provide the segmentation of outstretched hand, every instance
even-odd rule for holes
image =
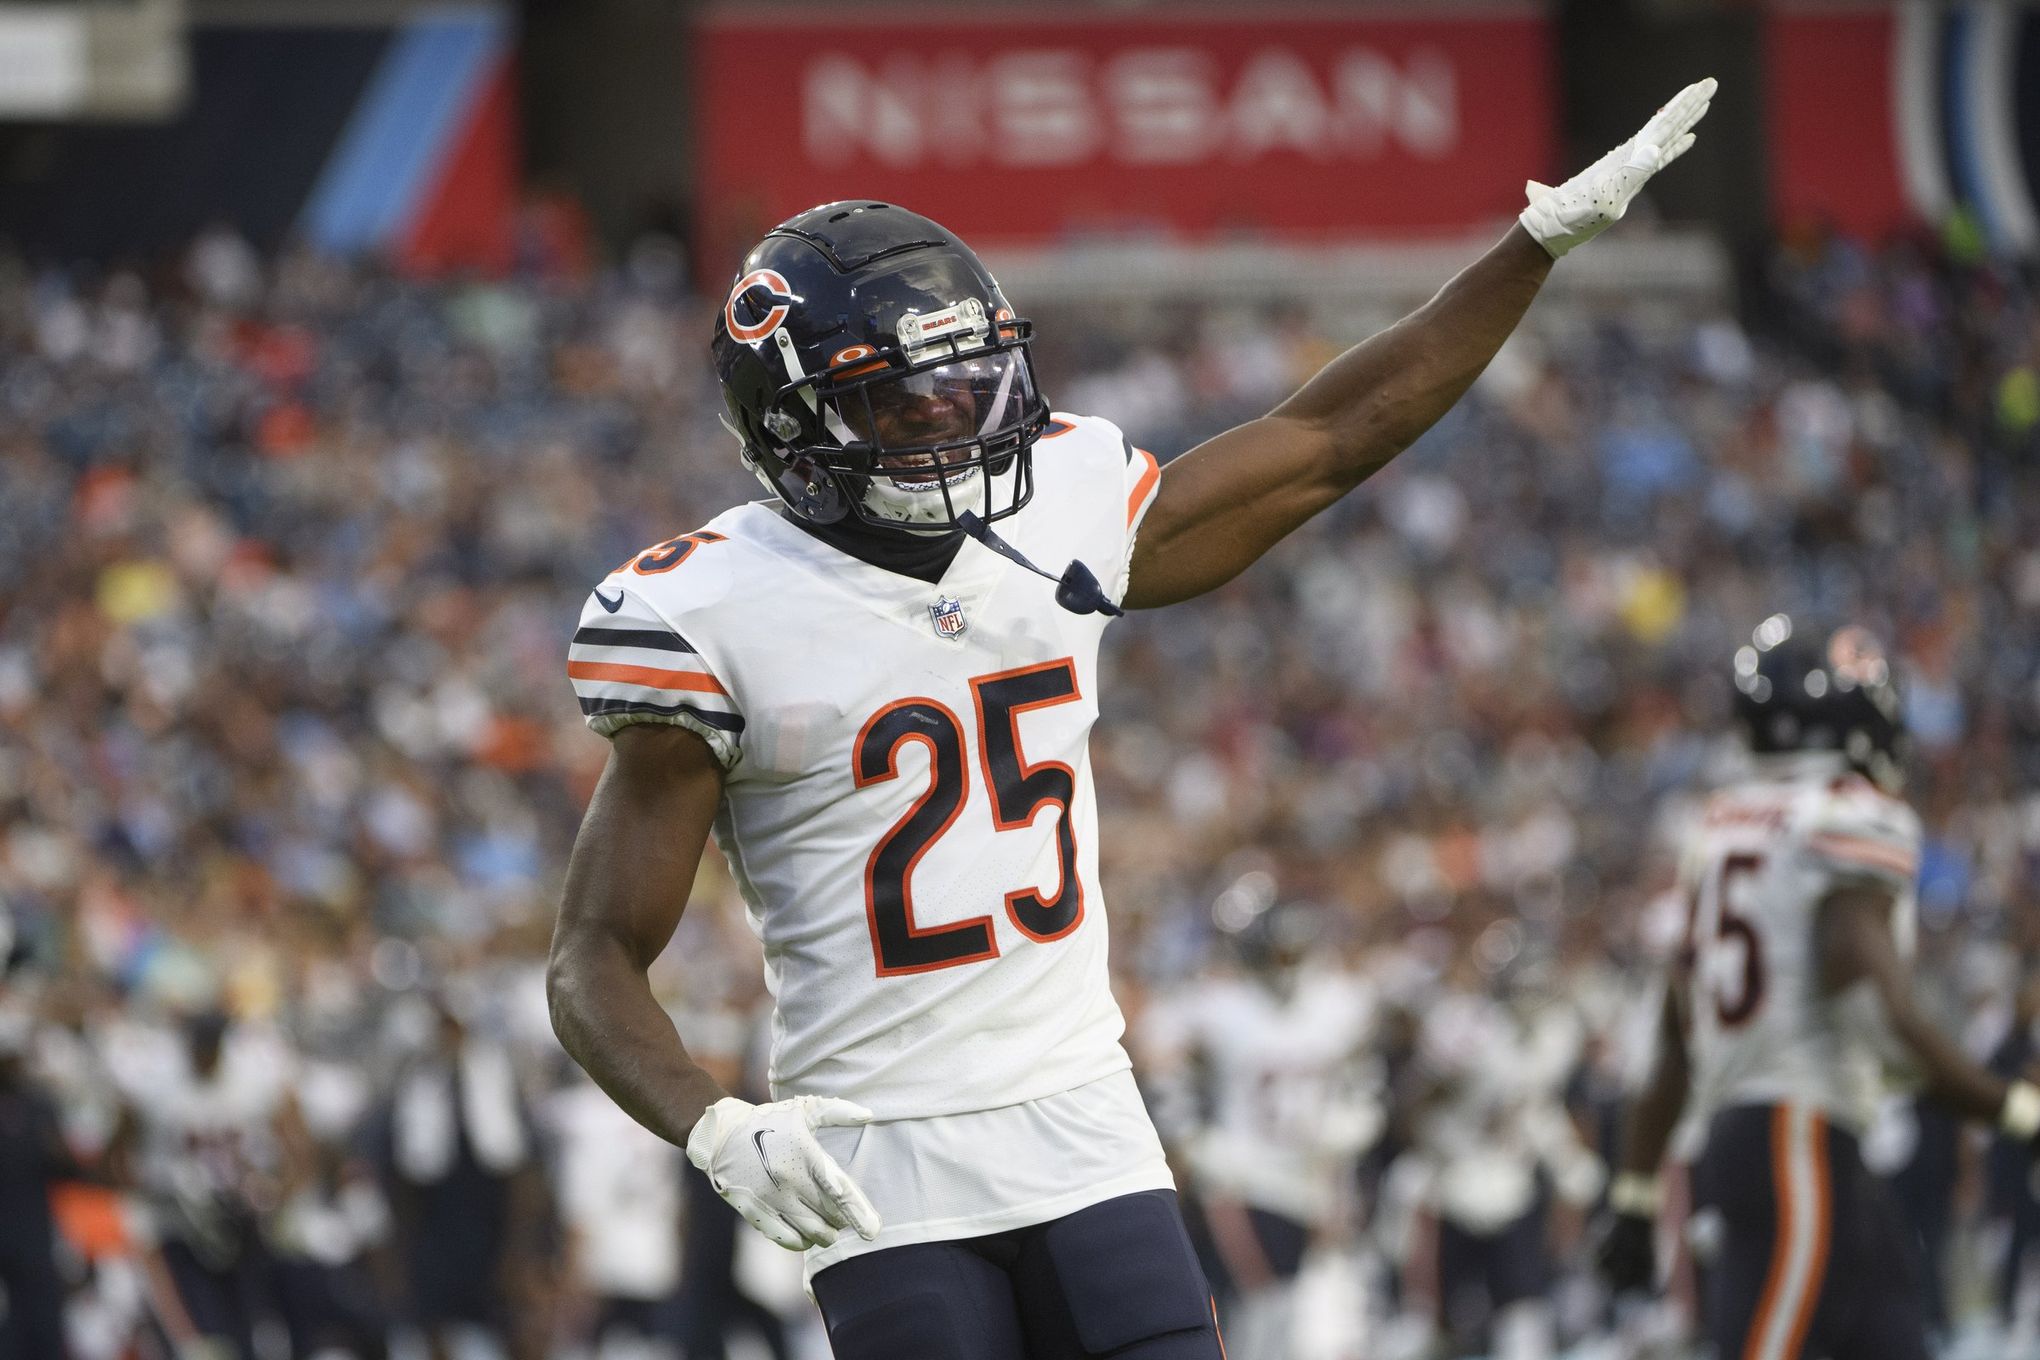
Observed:
[[[1664,106],[1635,135],[1562,184],[1553,188],[1531,180],[1525,185],[1530,203],[1518,219],[1555,260],[1597,235],[1622,217],[1643,184],[1689,149],[1696,138],[1693,129],[1707,111],[1718,83],[1711,77],[1689,85]]]

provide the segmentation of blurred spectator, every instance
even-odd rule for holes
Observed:
[[[404,1246],[404,1267],[411,1319],[426,1335],[435,1360],[448,1360],[463,1335],[474,1332],[505,1348],[515,1333],[508,1297],[510,1274],[533,1229],[533,1206],[521,1192],[520,1174],[532,1166],[532,1133],[508,1053],[491,1040],[471,1034],[449,1005],[441,1004],[426,1043],[397,1076],[389,1117],[394,1212]]]

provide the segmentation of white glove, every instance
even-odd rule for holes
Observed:
[[[709,1107],[691,1132],[685,1150],[690,1161],[707,1175],[715,1190],[747,1220],[778,1245],[793,1250],[834,1244],[841,1229],[851,1228],[868,1240],[875,1239],[882,1222],[870,1201],[812,1135],[815,1128],[861,1126],[873,1120],[872,1112],[847,1100],[806,1095],[757,1105],[729,1096]]]
[[[1518,220],[1555,260],[1592,238],[1622,217],[1631,201],[1651,177],[1682,155],[1695,141],[1692,129],[1706,112],[1718,82],[1711,77],[1688,86],[1660,109],[1637,134],[1555,189],[1532,180],[1525,184],[1530,203]]]

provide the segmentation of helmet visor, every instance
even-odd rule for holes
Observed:
[[[976,354],[895,377],[886,377],[828,398],[855,439],[873,447],[877,470],[902,483],[933,480],[938,467],[1000,452],[1001,439],[1019,434],[1038,405],[1029,367],[1021,351],[1003,349]]]

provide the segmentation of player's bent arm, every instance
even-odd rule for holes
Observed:
[[[1519,225],[1414,313],[1338,357],[1269,415],[1221,434],[1166,465],[1154,503],[1140,524],[1125,605],[1135,608],[1155,608],[1206,593],[1236,576],[1283,537],[1349,492],[1434,424],[1467,390],[1520,320],[1552,268],[1553,257]]]
[[[1817,921],[1822,986],[1830,997],[1866,979],[1872,986],[1891,1034],[1915,1062],[1926,1083],[1924,1093],[1960,1115],[1997,1124],[2027,1140],[2040,1131],[2040,1092],[2024,1082],[2008,1083],[1975,1062],[1921,1011],[1913,994],[1908,971],[1896,945],[1891,925],[1894,894],[1889,888],[1866,884],[1840,887],[1822,901]]]
[[[1618,1170],[1608,1190],[1608,1211],[1600,1224],[1600,1238],[1595,1254],[1600,1272],[1616,1294],[1651,1290],[1657,1282],[1656,1225],[1663,1199],[1658,1170],[1688,1098],[1690,1075],[1684,1020],[1688,1003],[1683,969],[1676,969],[1667,980],[1650,1079],[1625,1114]]]
[[[1685,1038],[1685,980],[1679,971],[1668,979],[1660,1014],[1654,1060],[1648,1081],[1631,1105],[1624,1119],[1619,1170],[1620,1177],[1655,1177],[1688,1099],[1691,1069]]]
[[[689,1055],[650,986],[647,969],[663,950],[682,916],[720,799],[723,772],[705,741],[684,727],[642,723],[619,730],[573,847],[546,975],[551,1022],[563,1046],[611,1098],[642,1125],[681,1146],[704,1111],[727,1094]]]

